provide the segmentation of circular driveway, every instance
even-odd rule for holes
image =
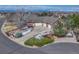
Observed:
[[[0,33],[0,54],[51,54],[49,53],[54,54],[74,54],[79,53],[79,44],[73,43],[57,43],[49,45],[44,47],[38,48],[30,48],[24,47],[20,45],[19,45],[16,43],[10,40],[2,34],[1,30]],[[0,29],[4,21],[3,19],[0,19]]]

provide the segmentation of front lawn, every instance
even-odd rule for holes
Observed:
[[[51,39],[47,37],[45,37],[41,39],[40,40],[33,37],[29,39],[24,42],[25,45],[33,46],[37,46],[40,47],[50,43],[54,42],[54,39]]]

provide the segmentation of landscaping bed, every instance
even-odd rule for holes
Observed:
[[[37,39],[33,37],[29,39],[24,42],[25,45],[34,46],[41,47],[47,44],[54,42],[54,39],[55,38],[51,39],[47,37],[45,37],[41,39]]]

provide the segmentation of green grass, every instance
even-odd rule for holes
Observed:
[[[34,46],[34,45],[40,47],[50,43],[54,42],[54,39],[52,39],[45,37],[41,39],[40,40],[33,37],[29,39],[24,42],[25,45]]]

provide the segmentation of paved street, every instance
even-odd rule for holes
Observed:
[[[0,30],[0,54],[47,54],[51,53],[51,54],[55,53],[53,54],[60,54],[58,53],[63,54],[61,53],[66,54],[64,53],[69,54],[70,54],[73,53],[71,54],[79,53],[79,44],[73,43],[57,43],[49,45],[44,47],[38,48],[29,48],[21,46],[14,42],[5,37],[1,32]],[[0,19],[0,29],[4,21],[3,19]]]

